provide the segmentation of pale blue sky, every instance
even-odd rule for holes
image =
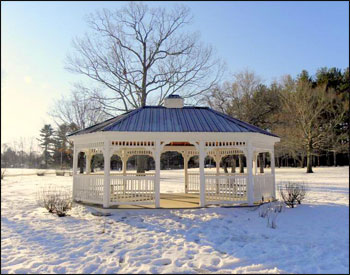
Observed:
[[[215,48],[218,56],[225,60],[230,74],[246,68],[253,70],[265,80],[267,84],[272,80],[286,74],[297,75],[303,68],[314,74],[317,68],[324,66],[344,68],[349,66],[349,4],[345,2],[181,2],[190,7],[194,16],[194,22],[191,29],[200,31],[202,40]],[[71,86],[80,77],[64,70],[64,61],[66,54],[70,51],[72,38],[88,30],[84,20],[84,15],[101,8],[117,8],[127,4],[122,2],[1,2],[1,42],[2,60],[1,66],[2,104],[2,142],[9,142],[19,137],[37,136],[43,124],[53,121],[46,115],[54,100],[69,93]],[[176,2],[147,2],[151,6],[172,6]]]

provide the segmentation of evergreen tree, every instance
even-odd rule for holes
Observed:
[[[55,131],[55,149],[54,158],[56,163],[60,163],[61,170],[63,168],[64,164],[70,163],[69,162],[69,158],[68,154],[72,153],[71,152],[68,142],[67,138],[67,134],[71,131],[70,127],[66,124],[62,124],[58,126],[57,131]]]
[[[54,130],[50,124],[45,124],[43,128],[40,131],[40,137],[41,138],[37,139],[40,143],[39,144],[44,151],[43,152],[43,156],[45,163],[45,168],[47,168],[49,163],[50,164],[51,164],[53,160],[54,146],[55,143],[54,138]]]

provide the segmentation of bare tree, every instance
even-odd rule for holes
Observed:
[[[262,84],[262,79],[253,72],[248,70],[244,70],[233,75],[233,82],[225,82],[223,85],[214,87],[206,99],[207,103],[213,108],[231,116],[265,129],[271,129],[274,119],[271,119],[272,114],[277,110],[279,105],[278,98],[274,92],[273,87],[269,88]],[[243,163],[243,155],[239,155],[240,174],[244,172]],[[261,164],[261,169],[264,169]]]
[[[286,127],[289,128],[288,133],[297,138],[290,138],[290,142],[294,143],[297,148],[303,148],[306,153],[307,159],[307,173],[312,173],[312,158],[315,149],[324,148],[328,140],[328,134],[334,130],[329,126],[335,124],[328,122],[326,125],[323,115],[325,111],[330,111],[332,107],[332,94],[325,91],[325,87],[320,86],[313,88],[311,83],[307,81],[296,81],[295,86],[290,89],[285,90],[281,93],[281,97],[283,106],[283,110],[288,118]]]
[[[55,102],[51,112],[49,114],[54,120],[57,125],[61,125],[64,124],[69,125],[73,123],[80,129],[82,129],[100,122],[108,118],[107,114],[103,112],[102,105],[96,100],[91,99],[86,88],[79,84],[75,84],[73,90],[68,98],[63,97]]]
[[[86,76],[100,85],[97,89],[86,88],[92,98],[98,101],[106,113],[113,115],[119,111],[126,111],[144,106],[148,103],[162,104],[165,97],[174,93],[180,94],[185,98],[189,98],[203,94],[213,87],[223,72],[221,63],[213,57],[213,49],[199,42],[198,33],[185,33],[184,29],[192,20],[189,9],[183,6],[176,6],[170,11],[160,8],[150,8],[143,3],[130,2],[126,7],[115,11],[105,10],[88,15],[87,19],[91,32],[80,38],[76,38],[73,42],[75,53],[67,57],[67,70]]]

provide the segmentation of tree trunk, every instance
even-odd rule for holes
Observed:
[[[338,166],[337,165],[337,161],[336,157],[337,157],[336,151],[333,151],[334,159],[334,167]]]
[[[327,165],[328,166],[332,165],[330,163],[330,158],[328,150],[326,153]]]
[[[49,168],[48,167],[48,147],[46,144],[44,153],[45,161],[45,169]]]
[[[309,143],[307,149],[307,173],[313,173],[312,166],[312,141],[309,141]]]
[[[137,173],[145,173],[145,166],[147,158],[147,156],[142,155],[138,155],[137,157],[136,155],[137,167]]]
[[[236,156],[234,155],[232,159],[232,164],[231,173],[235,173],[236,171]]]
[[[259,156],[259,163],[260,173],[264,173],[264,167],[265,163],[264,158],[264,153],[260,153]]]
[[[83,163],[84,158],[82,154],[79,154],[80,169],[80,174],[83,174],[84,170]]]
[[[243,155],[241,153],[239,156],[239,161],[240,173],[244,173],[243,159]]]
[[[318,167],[320,167],[320,156],[318,155],[317,157]]]
[[[223,163],[224,172],[227,173],[228,173],[227,164],[227,160],[226,162],[227,158],[224,158]]]
[[[94,171],[94,156],[92,156],[91,161],[91,166],[90,164],[92,174]]]

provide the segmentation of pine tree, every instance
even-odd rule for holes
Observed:
[[[57,131],[55,131],[55,135],[54,139],[55,143],[55,149],[54,158],[56,162],[61,164],[60,165],[61,169],[63,168],[63,164],[69,162],[69,156],[67,155],[71,153],[68,142],[67,138],[67,134],[71,131],[69,126],[66,124],[62,124],[58,126]]]
[[[43,155],[45,163],[45,168],[47,168],[49,163],[50,164],[51,164],[53,159],[54,147],[54,143],[55,143],[53,135],[54,135],[54,130],[50,124],[45,124],[43,128],[40,131],[40,137],[41,138],[37,139],[40,143],[39,144],[43,149],[44,150]]]

